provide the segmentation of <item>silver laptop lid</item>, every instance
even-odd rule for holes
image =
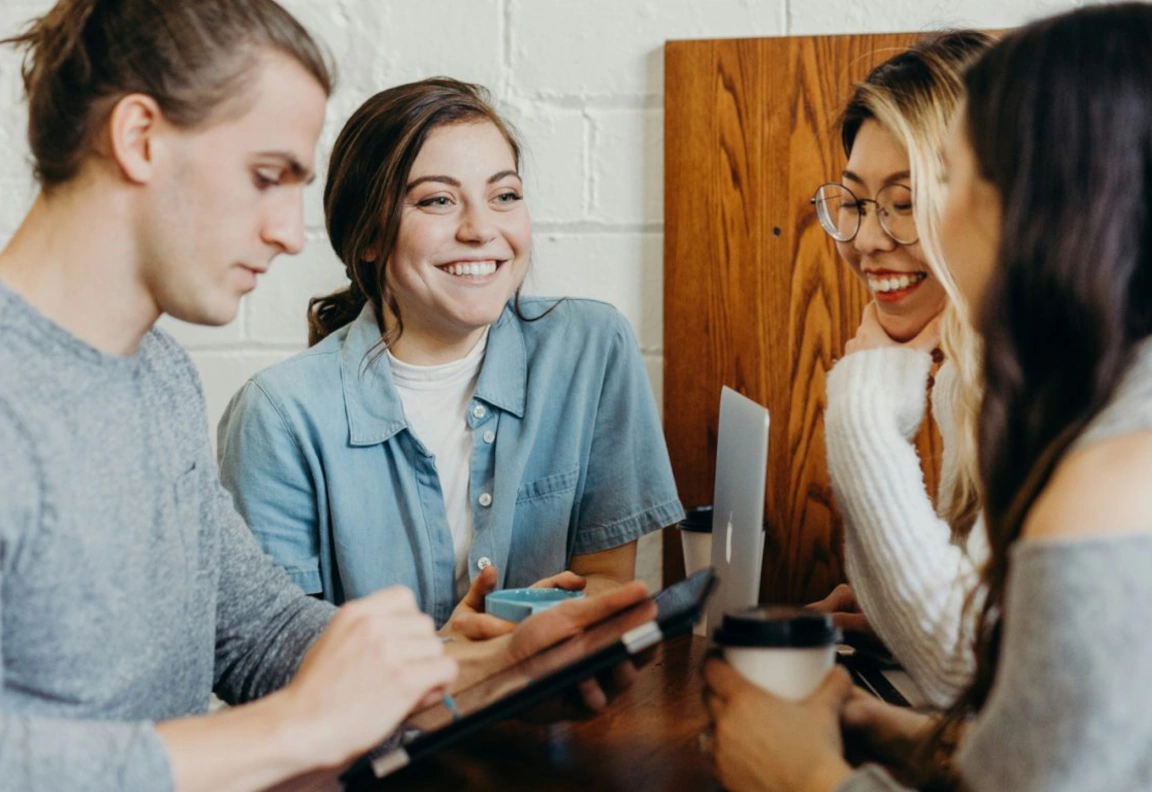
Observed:
[[[769,432],[769,414],[766,408],[727,387],[722,387],[716,472],[713,504],[712,563],[720,582],[708,609],[709,630],[719,625],[723,612],[758,604],[764,536],[763,515]]]

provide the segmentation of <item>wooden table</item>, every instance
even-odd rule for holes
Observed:
[[[634,685],[607,710],[589,721],[544,726],[510,722],[493,725],[439,755],[416,764],[378,783],[376,790],[555,790],[603,791],[719,790],[712,777],[708,760],[698,750],[698,736],[706,722],[699,671],[707,641],[701,637],[683,636],[664,644],[651,663],[640,671]]]

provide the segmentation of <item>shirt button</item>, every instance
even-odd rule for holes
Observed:
[[[483,437],[483,441],[487,444],[492,444],[495,439],[495,433],[489,430],[484,432]]]
[[[487,568],[492,564],[491,560],[487,557],[481,557],[477,562],[477,568],[482,571]]]
[[[478,404],[473,407],[472,412],[473,416],[478,419],[483,418],[486,414],[486,410],[484,406]]]
[[[481,506],[487,507],[491,505],[493,499],[490,493],[485,492],[479,496],[478,501]]]

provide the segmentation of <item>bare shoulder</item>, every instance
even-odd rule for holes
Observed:
[[[1064,538],[1118,536],[1144,533],[1152,534],[1152,430],[1126,435],[1092,445],[1074,452],[1061,462],[1051,480],[1028,514],[1022,534],[1029,538]]]

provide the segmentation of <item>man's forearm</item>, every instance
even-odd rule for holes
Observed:
[[[181,792],[243,792],[267,788],[322,767],[322,758],[310,756],[311,741],[307,737],[305,724],[287,714],[286,693],[280,691],[256,702],[212,714],[168,721],[157,724],[157,731],[167,748],[176,790]]]

